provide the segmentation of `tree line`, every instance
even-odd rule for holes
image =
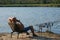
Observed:
[[[0,4],[60,4],[60,0],[0,0]]]

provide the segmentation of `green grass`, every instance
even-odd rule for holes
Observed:
[[[0,7],[60,7],[60,4],[0,4]]]

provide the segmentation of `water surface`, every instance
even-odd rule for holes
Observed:
[[[9,26],[7,22],[8,21],[8,17],[13,16],[17,17],[17,19],[19,19],[24,25],[26,27],[30,25],[33,25],[34,27],[34,29],[38,30],[38,26],[34,26],[34,25],[43,23],[53,21],[51,22],[56,21],[58,20],[59,22],[60,18],[60,7],[0,7],[0,32],[11,32],[12,31]],[[52,30],[55,34],[56,33],[60,34],[60,23],[55,23],[53,27],[52,25]],[[45,28],[42,30],[45,31],[47,29]]]

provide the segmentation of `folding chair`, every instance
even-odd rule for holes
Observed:
[[[17,32],[18,34],[17,38],[19,38],[19,33],[20,33],[24,32],[25,31],[21,31],[15,24],[8,22],[8,23],[12,30],[11,34],[11,38],[12,38],[12,34],[15,32]],[[28,32],[25,32],[26,33],[28,34]]]

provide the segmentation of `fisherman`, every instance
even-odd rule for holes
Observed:
[[[28,27],[24,27],[24,26],[20,20],[16,19],[16,17],[10,17],[8,21],[9,21],[15,24],[15,27],[18,27],[19,30],[18,31],[28,32],[26,31],[30,30],[31,30],[31,31],[33,35],[34,36],[39,37],[34,33],[34,29],[32,25]]]

